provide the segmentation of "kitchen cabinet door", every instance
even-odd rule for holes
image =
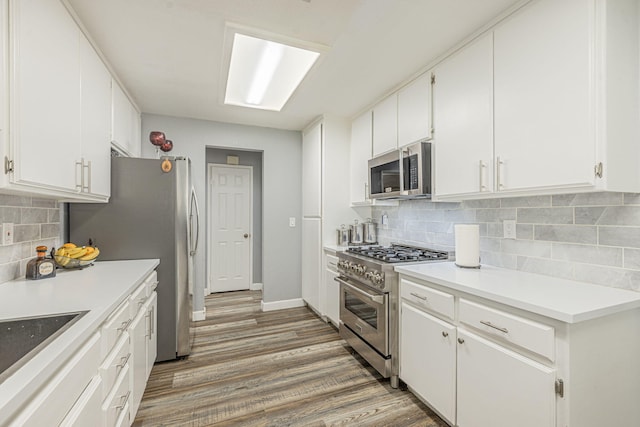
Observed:
[[[594,167],[596,163],[595,118],[593,111],[595,69],[594,62],[594,2],[579,0],[556,1],[542,0],[530,4],[494,30],[495,128],[495,153],[497,161],[497,191],[505,191],[540,188],[594,185]]]
[[[419,141],[430,139],[432,135],[431,86],[431,72],[427,72],[416,79],[398,92],[398,146],[402,146]]]
[[[129,99],[116,80],[112,79],[112,143],[118,148],[129,156],[134,157],[132,151],[133,141],[134,115],[132,111],[134,109]]]
[[[350,195],[352,203],[361,203],[366,202],[369,198],[368,160],[372,157],[372,111],[368,111],[355,119],[352,123],[350,146],[350,182],[351,188]]]
[[[397,92],[382,101],[375,106],[373,110],[373,119],[372,152],[373,156],[398,148],[398,99]]]
[[[456,332],[455,326],[434,317],[402,301],[401,306],[399,363],[400,369],[400,378],[418,395],[432,406],[441,416],[454,425],[456,420]]]
[[[110,194],[110,164],[111,108],[111,76],[103,62],[85,37],[81,35],[80,44],[80,51],[82,78],[81,91],[82,115],[81,119],[82,151],[82,175],[83,192],[108,198]]]
[[[129,328],[131,340],[131,355],[129,361],[131,370],[130,377],[130,387],[131,393],[129,401],[131,419],[135,418],[146,384],[147,377],[146,373],[147,367],[147,334],[148,320],[147,311],[142,307],[132,322]]]
[[[322,190],[321,186],[322,180],[322,124],[320,122],[303,134],[302,157],[302,187],[303,217],[320,217],[322,214],[322,201],[321,203]]]
[[[435,169],[436,181],[435,192],[438,197],[493,192],[493,45],[492,34],[489,33],[444,61],[435,70],[435,83],[433,88],[434,108]]]
[[[458,366],[457,387],[458,404],[457,421],[459,427],[555,427],[555,408],[556,404],[554,384],[555,380],[555,370],[540,364],[480,337],[459,329],[458,336],[457,362]]]
[[[339,325],[339,318],[340,296],[339,283],[334,280],[339,275],[337,271],[337,257],[327,253],[325,256],[326,264],[325,275],[326,309],[326,315],[329,321],[330,321],[337,326]]]
[[[81,109],[79,44],[80,40],[80,31],[61,1],[39,0],[24,1],[15,0],[10,2],[10,27],[13,52],[10,81],[12,157],[14,164],[13,182],[40,188],[73,192],[79,191],[78,183],[80,170],[75,164],[81,159]]]
[[[149,377],[157,356],[157,293],[153,292],[146,304],[146,309],[148,318],[147,339],[147,352],[146,374],[145,383]]]
[[[131,157],[141,157],[141,117],[139,112],[133,104],[130,104],[130,112],[132,116],[131,123],[132,123],[130,140],[129,149]]]
[[[4,153],[8,153],[8,140],[9,136],[8,129],[8,85],[8,37],[9,35],[7,30],[8,26],[8,0],[0,0],[0,28],[3,28],[0,32],[0,151]],[[0,178],[0,183],[3,183],[4,178]]]
[[[309,306],[320,314],[322,314],[320,303],[321,259],[321,218],[303,218],[302,223],[302,297]]]

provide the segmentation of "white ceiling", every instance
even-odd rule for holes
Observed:
[[[287,129],[300,130],[319,115],[327,113],[345,117],[353,117],[506,9],[522,0],[68,0],[126,88],[135,100],[142,112]],[[281,112],[264,111],[223,105],[225,76],[223,53],[226,21],[327,46],[329,50],[313,68]]]

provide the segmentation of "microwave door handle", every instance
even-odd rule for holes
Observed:
[[[400,194],[404,194],[405,189],[404,186],[404,158],[405,150],[401,149],[399,149],[399,171],[400,177],[399,181],[400,187]]]

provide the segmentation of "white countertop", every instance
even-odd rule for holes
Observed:
[[[324,250],[329,251],[334,253],[338,252],[342,252],[346,250],[350,246],[340,246],[336,244],[325,244],[324,246]]]
[[[480,269],[459,268],[451,261],[441,263],[429,263],[396,267],[395,271],[403,275],[437,284],[455,290],[521,309],[567,323],[576,323],[640,307],[640,293],[628,290],[613,288],[495,267],[483,265]]]
[[[5,420],[18,409],[33,392],[39,389],[42,385],[91,336],[108,316],[159,264],[159,259],[97,262],[92,267],[81,270],[58,270],[55,278],[36,280],[18,280],[0,284],[0,320],[24,317],[81,311],[89,311],[0,385],[0,420]]]

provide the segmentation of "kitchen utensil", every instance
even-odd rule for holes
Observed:
[[[349,242],[350,242],[351,232],[350,228],[347,228],[345,224],[342,224],[338,230],[337,228],[337,244],[340,246],[348,246]]]
[[[377,235],[376,224],[372,218],[368,218],[366,222],[363,225],[363,236],[365,244],[372,244],[377,243]]]
[[[351,234],[350,241],[353,244],[363,244],[364,240],[363,239],[363,226],[360,222],[359,224],[357,218],[355,221],[354,219],[354,224],[350,226],[351,230]]]

